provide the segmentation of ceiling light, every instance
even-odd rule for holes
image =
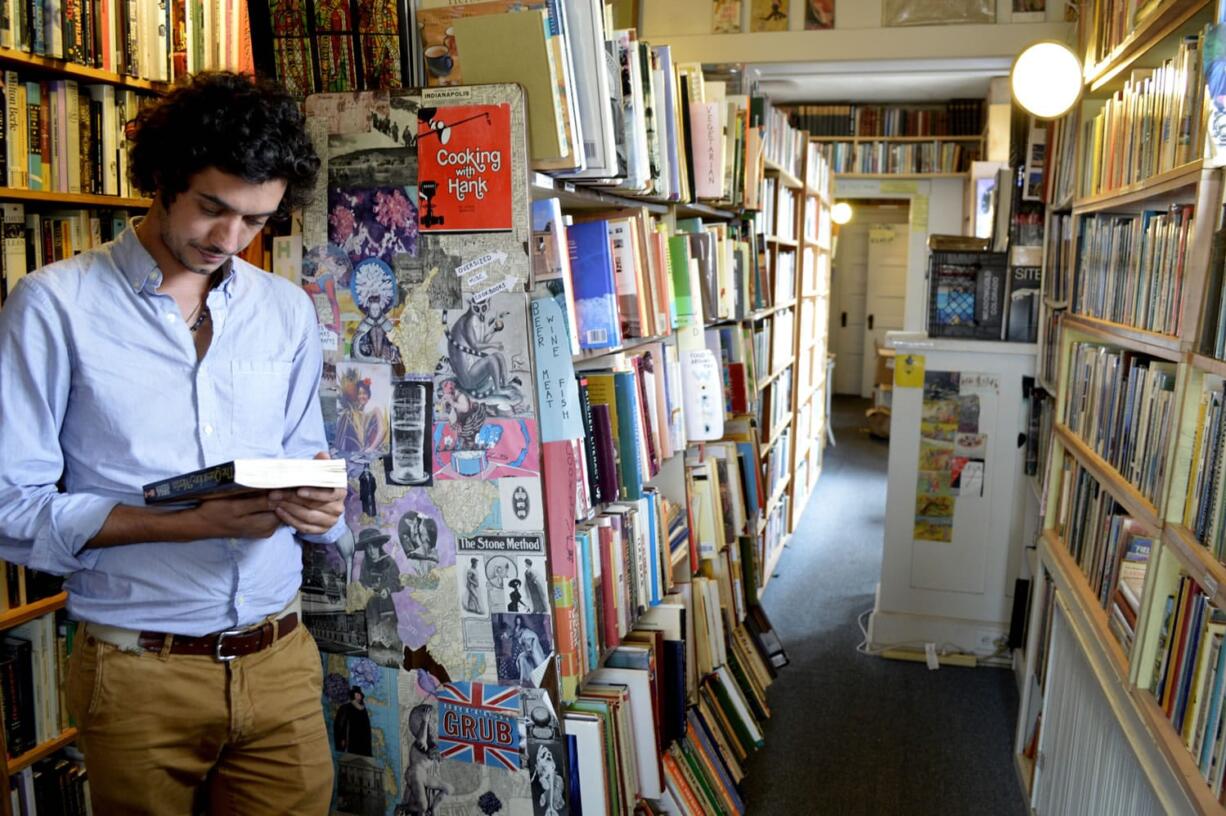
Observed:
[[[1058,118],[1068,112],[1079,98],[1083,86],[1082,67],[1079,59],[1067,45],[1053,41],[1045,41],[1029,45],[1015,60],[1011,74],[1011,84],[1014,97],[1023,108],[1034,116],[1044,119]]]
[[[836,202],[832,208],[831,213],[832,221],[836,224],[843,225],[849,222],[853,215],[853,210],[850,204],[846,202]]]

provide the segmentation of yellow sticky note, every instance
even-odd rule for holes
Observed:
[[[924,383],[925,367],[925,359],[924,355],[908,354],[896,356],[894,370],[895,374],[894,383],[896,387],[905,388],[922,388]]]
[[[922,232],[927,232],[929,224],[929,198],[925,195],[915,195],[911,197],[910,214],[910,226],[913,231]]]

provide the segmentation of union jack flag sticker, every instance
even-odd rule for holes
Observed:
[[[438,691],[439,713],[438,741],[440,757],[513,770],[522,768],[520,749],[520,721],[521,711],[520,688],[485,684],[478,682],[445,683]]]

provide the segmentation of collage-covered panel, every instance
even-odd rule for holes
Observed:
[[[306,100],[309,128],[323,162],[315,198],[304,213],[302,280],[317,309],[325,359],[320,394],[331,455],[347,459],[350,487],[344,512],[349,532],[338,545],[304,544],[304,616],[323,653],[326,682],[324,704],[331,721],[338,768],[335,812],[367,814],[531,813],[566,813],[566,755],[555,707],[554,638],[541,481],[541,445],[528,319],[531,272],[524,97],[515,85],[316,95]]]

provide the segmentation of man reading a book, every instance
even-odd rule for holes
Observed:
[[[83,623],[70,658],[67,706],[78,722],[96,813],[191,814],[207,800],[215,812],[251,814],[324,814],[330,801],[333,771],[321,701],[321,658],[297,608],[302,560],[298,536],[318,543],[334,541],[343,533],[343,491],[303,488],[206,501],[182,510],[142,507],[141,485],[240,458],[328,458],[318,394],[323,359],[312,301],[298,288],[236,257],[273,217],[307,202],[320,166],[295,101],[277,88],[230,73],[201,74],[140,113],[130,134],[130,174],[136,187],[154,196],[150,210],[107,245],[37,271],[19,282],[0,315],[0,558],[66,576],[69,614]]]

